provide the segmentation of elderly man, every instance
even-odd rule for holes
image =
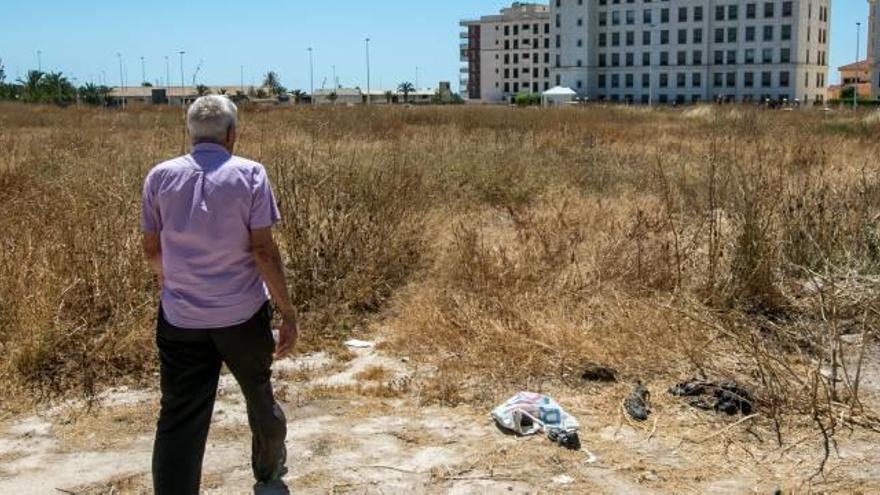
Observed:
[[[237,108],[228,98],[220,96],[199,97],[187,112],[187,127],[193,143],[191,153],[158,165],[147,176],[143,190],[142,219],[144,253],[162,288],[156,336],[160,360],[162,398],[153,455],[153,478],[155,494],[198,494],[202,463],[222,364],[225,363],[239,384],[245,398],[252,437],[252,467],[256,480],[255,493],[288,493],[281,478],[286,472],[286,419],[274,399],[270,378],[272,360],[289,352],[298,337],[297,316],[287,291],[283,263],[270,230],[281,218],[263,165],[233,155],[236,138]],[[282,319],[276,343],[271,330],[272,314],[269,297]]]

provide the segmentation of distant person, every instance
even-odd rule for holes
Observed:
[[[154,446],[152,469],[155,494],[198,494],[202,465],[222,363],[226,364],[239,384],[245,398],[252,437],[252,467],[255,478],[254,493],[281,494],[289,493],[281,478],[286,474],[286,418],[274,398],[270,377],[272,360],[290,352],[298,337],[297,315],[288,293],[282,260],[272,234],[272,228],[281,218],[263,165],[233,155],[236,138],[237,108],[227,97],[214,95],[198,98],[187,111],[187,126],[192,142],[191,153],[157,165],[148,175],[144,184],[142,211],[143,246],[145,255],[161,286],[161,298],[157,319],[157,341],[161,369],[161,407]],[[282,319],[276,344],[271,328],[273,305]]]

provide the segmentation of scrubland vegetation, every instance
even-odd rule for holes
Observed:
[[[515,387],[578,387],[579,370],[591,363],[614,367],[624,380],[649,379],[670,382],[694,376],[741,380],[755,391],[760,412],[780,424],[794,416],[829,431],[842,424],[877,425],[860,389],[862,361],[874,338],[880,307],[880,171],[877,166],[879,119],[851,114],[763,111],[730,107],[654,111],[599,106],[557,110],[493,108],[307,108],[243,111],[239,153],[267,164],[285,221],[277,233],[288,263],[290,287],[305,317],[303,349],[327,348],[367,326],[385,329],[389,348],[420,365],[420,398],[431,403],[489,402]],[[125,112],[9,105],[0,107],[0,376],[4,405],[71,394],[88,396],[105,385],[151,380],[156,366],[152,341],[157,289],[140,257],[138,218],[141,181],[152,164],[185,150],[180,109],[143,109]]]

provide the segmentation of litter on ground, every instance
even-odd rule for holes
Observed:
[[[704,380],[693,379],[689,381],[680,383],[670,388],[669,393],[675,396],[692,398],[689,403],[693,407],[703,410],[712,410],[730,415],[735,415],[741,413],[745,415],[750,415],[754,408],[754,398],[749,391],[732,381],[718,383]]]
[[[362,349],[375,347],[375,344],[371,342],[356,339],[352,339],[345,342],[344,345],[351,348],[357,348]]]
[[[544,431],[549,440],[571,450],[581,450],[581,445],[578,433],[579,424],[575,418],[562,409],[560,405],[551,398],[545,395],[529,392],[520,392],[494,409],[491,414],[496,423],[502,430],[514,433],[521,436],[530,436]]]

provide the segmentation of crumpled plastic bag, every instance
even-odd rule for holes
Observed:
[[[561,430],[568,432],[576,432],[579,427],[577,420],[561,408],[561,406],[548,396],[530,392],[519,392],[504,403],[495,408],[491,414],[496,423],[502,428],[523,436],[533,435],[542,431]]]

